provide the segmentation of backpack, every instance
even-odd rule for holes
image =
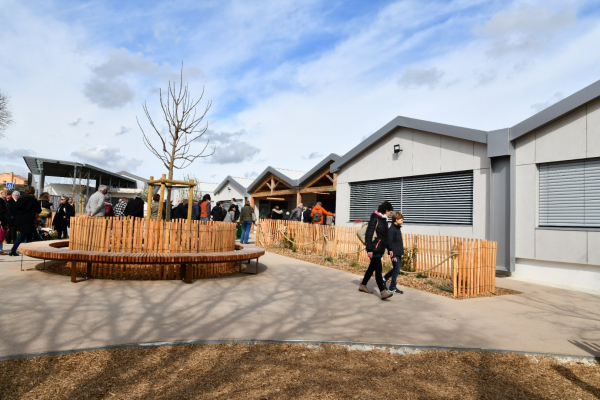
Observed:
[[[322,218],[322,214],[318,212],[316,212],[312,218],[313,222],[320,222]]]
[[[369,222],[364,222],[357,232],[357,235],[359,239],[362,243],[366,245],[366,234]],[[378,226],[378,221],[377,219],[376,227],[373,236],[372,241],[375,241],[377,237],[376,230]]]

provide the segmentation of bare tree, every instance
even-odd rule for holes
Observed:
[[[158,146],[154,145],[136,117],[139,126],[143,134],[143,141],[146,146],[164,165],[168,171],[168,179],[173,180],[173,169],[183,169],[189,166],[198,158],[212,155],[214,151],[209,154],[204,154],[209,144],[208,139],[201,152],[195,152],[190,148],[194,142],[202,137],[209,127],[207,122],[203,127],[199,127],[211,106],[212,102],[208,99],[206,107],[202,113],[197,116],[196,107],[204,96],[204,86],[199,99],[196,101],[191,98],[187,84],[183,86],[183,64],[182,62],[179,87],[176,82],[169,81],[168,89],[165,98],[160,89],[160,103],[163,113],[162,117],[168,126],[168,132],[160,129],[155,123],[148,110],[146,102],[142,106],[150,124],[160,141]],[[171,205],[171,187],[167,189],[167,204]],[[170,220],[170,205],[166,210],[166,221]]]
[[[9,107],[9,96],[4,93],[0,91],[0,137],[2,137],[4,132],[13,121],[12,118],[12,113]]]

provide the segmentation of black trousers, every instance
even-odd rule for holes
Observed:
[[[374,272],[375,274],[375,279],[378,287],[380,291],[386,290],[386,287],[382,277],[382,257],[378,254],[374,254],[371,260],[368,268],[364,276],[362,284],[366,286],[371,277]]]
[[[15,239],[16,241],[17,233],[17,227],[14,225],[10,225],[5,240],[8,243],[14,243]]]

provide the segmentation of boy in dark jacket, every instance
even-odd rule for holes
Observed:
[[[380,291],[381,299],[384,300],[391,297],[393,293],[387,290],[382,277],[382,257],[387,247],[388,230],[387,219],[393,210],[393,206],[389,201],[385,201],[373,213],[368,224],[365,238],[367,254],[371,261],[362,281],[359,287],[359,291],[367,293],[373,293],[366,286],[374,272],[377,285]],[[377,237],[373,240],[374,233]]]
[[[388,231],[388,235],[387,242],[389,254],[392,262],[393,268],[383,277],[384,285],[391,276],[392,280],[389,289],[390,292],[401,294],[404,293],[396,287],[397,277],[399,273],[401,264],[401,258],[404,254],[403,242],[402,240],[401,227],[404,218],[401,213],[393,213],[392,218],[392,223]]]

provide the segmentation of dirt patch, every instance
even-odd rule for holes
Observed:
[[[524,399],[591,399],[600,397],[600,365],[594,360],[576,360],[566,363],[550,357],[479,352],[421,351],[361,346],[281,344],[261,343],[227,343],[210,345],[194,345],[90,351],[67,355],[0,361],[0,391],[3,399],[69,399],[74,398],[97,399],[210,399],[217,398],[264,399],[311,398],[328,399],[351,398],[408,398],[492,399],[499,398]]]
[[[439,278],[417,278],[414,274],[408,275],[399,275],[397,281],[397,287],[408,287],[451,298],[456,299],[462,299],[499,296],[501,295],[520,294],[520,292],[508,289],[497,287],[494,291],[472,296],[466,296],[455,298],[452,293],[441,288],[448,288],[452,286],[451,280]],[[297,252],[284,248],[268,248],[267,251],[281,255],[344,271],[363,276],[368,266],[348,259],[337,259],[329,257],[324,260],[322,256]],[[384,265],[384,272],[390,271],[391,267]]]

